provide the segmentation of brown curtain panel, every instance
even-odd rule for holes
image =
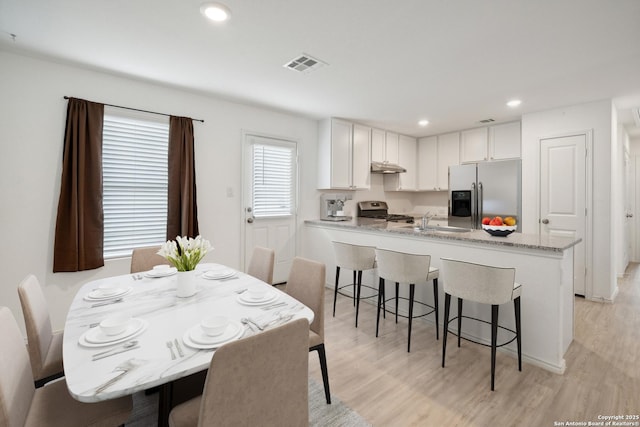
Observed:
[[[197,214],[196,187],[194,152],[194,141],[193,122],[192,118],[170,116],[168,159],[168,207],[167,230],[167,240],[173,240],[177,236],[195,237],[199,234]]]
[[[70,272],[94,269],[104,265],[103,252],[103,235],[104,229],[102,195],[102,145],[104,105],[70,97],[68,102],[64,144],[61,184],[55,232],[53,272]]]

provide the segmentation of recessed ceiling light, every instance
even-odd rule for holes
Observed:
[[[519,106],[521,104],[521,100],[515,99],[513,100],[508,101],[506,105],[513,108]]]
[[[222,22],[228,20],[230,16],[230,11],[228,7],[219,3],[203,3],[200,8],[201,13],[206,17],[211,20],[217,22]]]
[[[429,124],[429,121],[425,119],[418,121],[419,126],[425,127],[426,126]]]

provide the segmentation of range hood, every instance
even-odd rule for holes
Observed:
[[[387,162],[383,162],[373,161],[371,164],[371,173],[387,174],[404,173],[406,172],[406,169],[396,164],[391,163]]]

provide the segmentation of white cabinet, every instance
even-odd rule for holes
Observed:
[[[371,161],[380,162],[385,162],[398,164],[399,160],[398,158],[399,154],[399,137],[398,133],[388,132],[378,129],[371,129]]]
[[[448,189],[448,172],[450,166],[459,164],[459,155],[460,133],[456,132],[442,135],[422,138],[418,141],[418,168],[417,189],[424,191],[443,191]]]
[[[403,135],[399,135],[398,140],[398,158],[397,163],[406,169],[407,172],[384,176],[384,191],[415,191],[417,188],[417,163],[416,159],[417,143],[417,139]]]
[[[370,177],[369,173],[370,163],[370,138],[371,133],[369,128],[338,119],[327,119],[320,122],[319,129],[318,154],[318,165],[319,169],[318,188],[325,189],[368,189],[370,185]]]
[[[460,155],[461,163],[520,158],[521,154],[521,133],[520,122],[512,122],[488,127],[466,130],[461,132]]]
[[[513,122],[489,127],[489,159],[494,160],[521,158],[521,122]]]
[[[460,159],[461,163],[484,161],[488,160],[488,156],[487,152],[488,146],[488,129],[485,127],[481,128],[473,129],[462,131],[460,134]]]

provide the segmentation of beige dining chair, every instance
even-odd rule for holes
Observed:
[[[307,426],[309,421],[308,404],[308,336],[309,324],[306,319],[299,319],[250,337],[223,345],[214,354],[209,368],[202,395],[174,407],[169,416],[169,426],[174,427],[199,426]]]
[[[69,394],[64,378],[48,383],[45,386],[35,389],[27,351],[24,345],[23,337],[12,313],[7,307],[0,307],[0,335],[3,341],[0,350],[0,426],[7,427],[72,427],[76,426],[111,427],[124,424],[129,417],[132,409],[132,398],[128,396],[97,403],[83,403],[76,400]]]
[[[160,246],[152,246],[154,247],[137,248],[132,251],[130,273],[138,273],[151,270],[156,265],[171,265],[167,259],[157,254],[160,249]]]
[[[36,387],[40,387],[47,382],[63,376],[63,354],[62,350],[63,338],[63,332],[53,333],[48,306],[39,281],[34,275],[30,274],[18,285],[18,293],[22,308],[27,334],[27,344],[32,372]]]
[[[331,403],[326,356],[324,342],[324,299],[326,268],[325,264],[299,257],[295,257],[293,261],[287,282],[285,292],[311,309],[314,313],[314,321],[310,324],[309,337],[309,351],[317,351],[319,358],[327,404]]]
[[[273,284],[273,277],[275,257],[275,250],[270,248],[260,247],[256,246],[253,250],[251,259],[246,273],[269,284]]]

